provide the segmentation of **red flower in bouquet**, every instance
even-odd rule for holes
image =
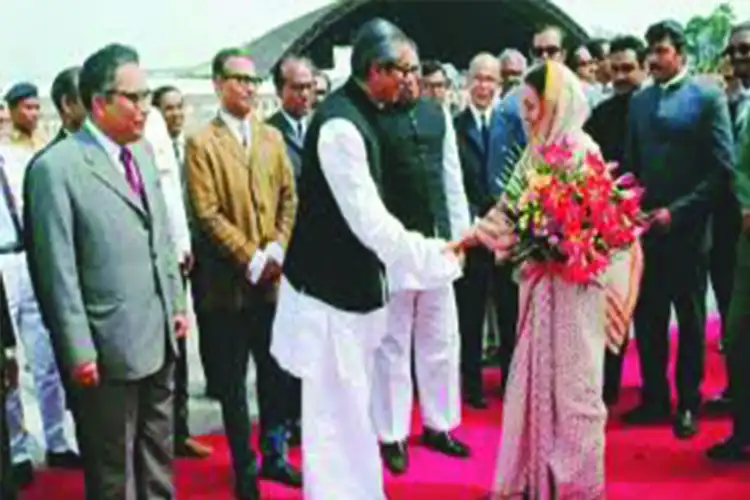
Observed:
[[[509,184],[506,193],[506,212],[514,224],[519,243],[515,261],[530,261],[543,265],[567,281],[583,284],[590,283],[607,268],[614,254],[632,245],[644,228],[640,201],[643,192],[632,175],[627,175],[617,178],[613,175],[616,166],[605,162],[598,152],[587,151],[582,154],[566,140],[540,147],[530,165],[519,178]]]

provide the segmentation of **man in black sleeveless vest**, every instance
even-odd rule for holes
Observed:
[[[352,53],[352,79],[321,103],[307,131],[298,186],[299,201],[297,217],[286,256],[271,350],[282,366],[302,380],[302,448],[305,479],[304,494],[305,500],[381,500],[385,498],[378,444],[370,416],[370,375],[375,351],[385,334],[388,293],[385,273],[411,273],[417,284],[431,286],[449,285],[460,273],[459,259],[447,249],[445,240],[425,238],[417,232],[410,232],[386,210],[382,200],[384,165],[375,122],[384,105],[393,103],[409,69],[404,59],[410,42],[400,30],[388,22],[377,19],[366,24],[355,37]]]
[[[411,370],[412,351],[424,426],[423,442],[426,446],[450,456],[465,457],[469,455],[469,448],[449,434],[460,422],[459,337],[455,297],[452,285],[426,289],[413,286],[410,273],[387,276],[392,294],[388,304],[388,325],[386,337],[376,354],[373,390],[373,417],[386,467],[394,474],[404,473],[408,465],[406,442],[410,427],[413,393]],[[389,211],[409,229],[426,236],[458,240],[470,226],[468,202],[465,194],[455,135],[450,117],[436,102],[419,97],[419,60],[416,47],[411,47],[408,63],[411,69],[398,103],[390,111],[380,115],[381,161],[389,167],[384,170],[381,183],[384,203]]]

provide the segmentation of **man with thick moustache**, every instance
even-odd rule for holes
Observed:
[[[86,498],[91,500],[170,499],[175,497],[172,473],[172,400],[176,339],[188,331],[183,292],[163,200],[151,151],[142,138],[150,94],[136,50],[120,44],[111,44],[94,53],[84,62],[80,75],[80,95],[89,117],[81,130],[53,146],[30,166],[25,183],[28,214],[35,228],[29,242],[39,303],[60,356],[61,369],[69,373],[82,441]]]
[[[679,23],[667,20],[651,25],[645,36],[649,49],[649,66],[654,83],[634,95],[629,105],[627,137],[623,157],[623,171],[634,173],[645,189],[643,208],[649,212],[651,227],[643,239],[644,269],[634,322],[643,383],[641,404],[623,417],[629,423],[640,424],[669,419],[672,413],[669,383],[667,376],[670,310],[674,305],[679,329],[679,346],[676,365],[677,412],[673,420],[673,432],[678,439],[688,439],[698,432],[698,410],[701,404],[700,388],[704,369],[707,272],[710,246],[710,217],[723,183],[730,177],[734,167],[734,144],[726,97],[718,86],[704,84],[691,77],[687,69],[685,32]]]

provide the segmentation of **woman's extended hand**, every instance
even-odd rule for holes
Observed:
[[[496,260],[506,260],[511,254],[516,243],[516,237],[513,230],[513,226],[500,207],[496,205],[481,219],[477,223],[474,227],[467,232],[461,240],[450,244],[450,248],[455,249],[459,248],[464,249],[470,248],[482,244],[495,254]]]

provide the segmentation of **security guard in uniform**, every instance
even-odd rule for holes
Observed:
[[[9,138],[10,144],[22,147],[32,154],[42,149],[48,141],[46,136],[39,131],[39,123],[41,103],[37,86],[27,82],[21,82],[14,85],[9,89],[4,97],[9,110],[12,127]]]

